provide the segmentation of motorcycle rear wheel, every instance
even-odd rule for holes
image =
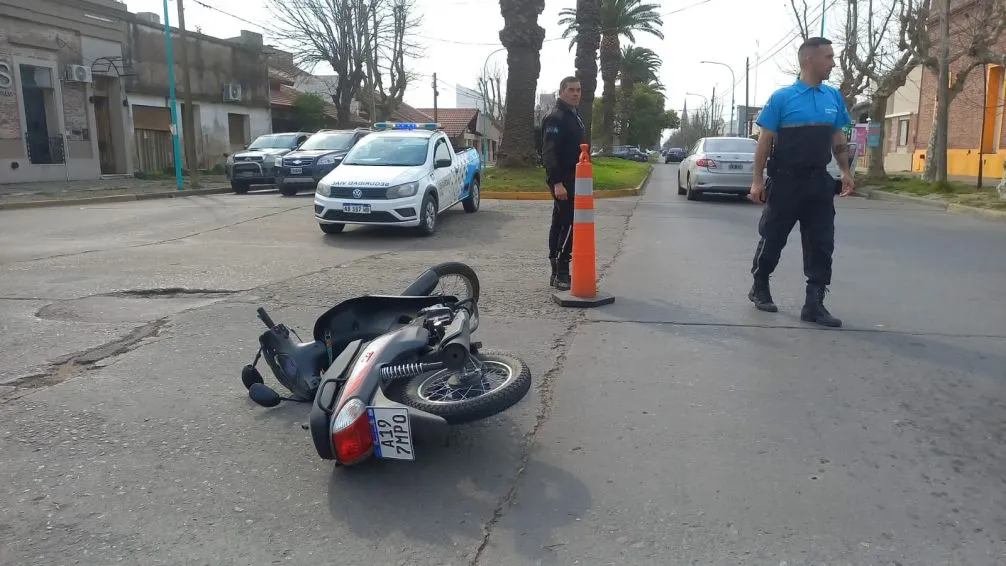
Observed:
[[[485,350],[474,355],[483,366],[481,378],[473,378],[467,387],[454,388],[445,382],[457,372],[450,370],[441,370],[427,373],[413,378],[394,381],[388,386],[387,397],[403,404],[441,417],[451,424],[461,424],[483,419],[503,412],[522,400],[529,390],[531,383],[531,373],[526,363],[515,355],[506,352]]]
[[[471,297],[477,304],[480,294],[480,283],[477,275],[473,269],[464,263],[458,262],[445,262],[435,266],[431,269],[437,274],[439,280],[437,286],[429,295],[435,295],[439,294],[448,295],[455,295],[460,301]],[[453,277],[455,277],[461,280],[465,287],[466,294],[463,296],[457,295],[441,287],[444,282]]]

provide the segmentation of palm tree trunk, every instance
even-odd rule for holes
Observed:
[[[575,59],[576,75],[580,81],[582,90],[581,102],[578,108],[580,115],[585,127],[585,140],[590,144],[591,136],[593,104],[597,83],[598,68],[597,57],[600,40],[600,0],[577,0],[576,10],[577,28],[577,39]]]
[[[534,165],[536,144],[534,122],[535,93],[540,72],[540,51],[546,32],[536,21],[544,9],[544,0],[500,0],[501,14],[504,20],[504,26],[499,35],[501,43],[506,47],[508,70],[503,132],[501,144],[497,156],[498,167],[529,167]]]
[[[619,143],[627,143],[631,117],[632,117],[634,109],[634,78],[628,73],[623,72],[621,79],[621,107],[619,113],[619,122],[621,126],[621,133],[619,136]]]
[[[616,98],[615,92],[620,58],[619,40],[617,35],[603,34],[600,44],[600,62],[603,85],[602,98],[602,144],[606,150],[611,151],[613,144],[615,118],[614,114]]]

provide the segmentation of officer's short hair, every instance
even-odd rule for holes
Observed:
[[[566,89],[568,85],[572,83],[577,83],[581,80],[574,76],[567,76],[560,81],[560,92],[562,92]]]
[[[815,49],[821,46],[828,45],[832,45],[832,41],[822,37],[811,37],[804,41],[799,48],[798,53],[798,58],[801,60],[807,55],[811,49]]]

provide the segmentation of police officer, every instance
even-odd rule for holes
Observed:
[[[550,285],[560,290],[568,290],[570,286],[570,264],[572,245],[572,230],[575,187],[575,171],[580,152],[580,144],[586,143],[584,126],[579,116],[577,108],[581,97],[581,86],[577,77],[567,76],[561,80],[558,99],[555,108],[542,120],[542,154],[546,175],[546,182],[553,199],[552,219],[549,234],[549,257],[552,269]]]
[[[834,241],[835,194],[845,197],[854,190],[848,155],[848,144],[843,128],[851,123],[843,98],[837,89],[823,83],[835,65],[833,49],[829,40],[819,37],[807,39],[799,49],[800,76],[796,82],[773,92],[756,121],[761,130],[755,155],[754,177],[749,196],[752,201],[765,203],[758,229],[760,240],[756,249],[751,270],[754,282],[748,296],[758,309],[769,312],[778,312],[769,289],[769,277],[777,265],[783,248],[796,222],[800,222],[804,272],[807,279],[806,300],[801,312],[802,320],[830,327],[841,327],[841,321],[830,314],[823,303],[827,287],[831,282]],[[833,153],[838,163],[842,178],[840,184],[826,172]],[[767,161],[768,183],[763,177]]]

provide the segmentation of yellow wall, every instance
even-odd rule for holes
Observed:
[[[947,176],[961,176],[978,177],[978,148],[972,149],[948,149],[947,164]],[[992,178],[1001,178],[1003,163],[1006,159],[1006,148],[994,154],[984,154],[983,177]],[[926,150],[917,150],[912,157],[912,171],[921,173],[924,169],[924,158],[926,154]]]

